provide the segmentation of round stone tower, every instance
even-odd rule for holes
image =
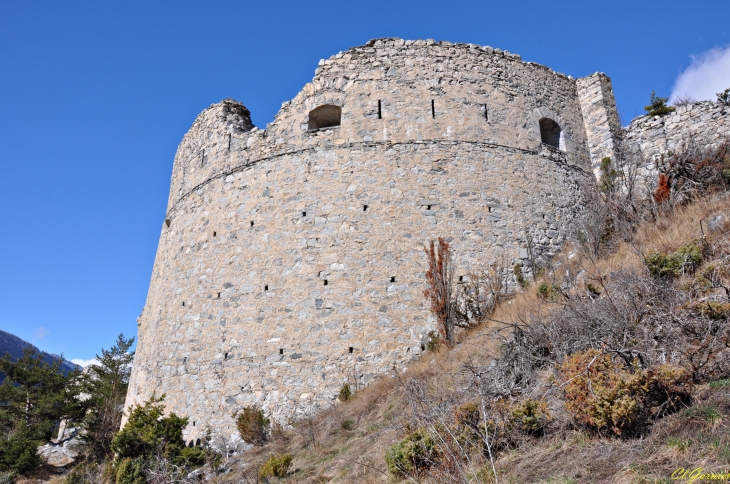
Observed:
[[[423,246],[439,236],[451,241],[459,277],[501,260],[509,267],[527,257],[528,244],[537,257],[545,259],[558,251],[580,218],[582,189],[592,183],[589,137],[576,80],[498,49],[445,42],[380,39],[321,61],[314,79],[292,100],[285,103],[266,131],[253,126],[245,106],[227,99],[203,111],[183,139],[175,156],[168,207],[162,230],[145,308],[139,319],[139,341],[126,406],[165,392],[167,410],[190,418],[185,438],[199,438],[207,428],[226,436],[234,432],[234,412],[255,403],[282,422],[332,404],[344,382],[364,384],[420,355],[435,324],[424,299],[426,261]]]

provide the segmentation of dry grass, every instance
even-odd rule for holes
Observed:
[[[290,453],[295,458],[287,482],[298,483],[375,483],[396,482],[385,471],[384,452],[413,428],[413,411],[407,400],[403,385],[406,376],[424,383],[428,391],[448,402],[459,398],[458,372],[466,364],[477,361],[483,364],[498,355],[499,347],[514,326],[528,320],[528,315],[547,314],[559,305],[538,296],[535,289],[543,281],[560,285],[567,279],[600,287],[610,274],[622,268],[644,271],[643,256],[652,250],[670,252],[687,243],[709,236],[724,255],[730,254],[730,227],[710,233],[705,225],[709,217],[723,213],[729,221],[727,197],[697,201],[639,227],[631,242],[620,242],[611,254],[598,259],[569,246],[554,262],[553,268],[528,288],[500,305],[489,319],[479,326],[459,333],[454,349],[428,353],[408,367],[406,373],[385,375],[367,388],[356,393],[351,401],[339,404],[309,420],[300,422],[265,446],[248,452],[242,457],[246,468],[256,469],[272,455]],[[709,471],[721,471],[730,465],[730,388],[700,386],[692,408],[658,421],[647,436],[640,440],[602,438],[565,426],[542,438],[528,437],[515,449],[503,451],[496,460],[501,482],[529,483],[586,482],[669,482],[671,473],[679,467],[702,467]]]

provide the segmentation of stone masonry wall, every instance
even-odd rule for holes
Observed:
[[[642,116],[634,119],[625,130],[624,141],[632,149],[639,152],[647,159],[671,150],[681,149],[682,144],[691,138],[696,142],[706,146],[715,145],[725,139],[730,139],[730,107],[716,102],[702,101],[677,107],[676,111],[664,116]]]
[[[601,161],[606,156],[615,158],[618,149],[617,143],[621,135],[621,128],[610,78],[601,72],[576,80],[584,122],[586,127],[587,140],[594,174],[598,179],[600,171]]]
[[[141,402],[154,393],[165,393],[167,409],[190,419],[185,438],[199,438],[209,426],[216,434],[234,434],[233,414],[245,405],[258,404],[280,422],[332,405],[343,382],[366,384],[378,375],[399,368],[422,353],[434,322],[424,298],[426,261],[423,246],[430,240],[444,236],[453,246],[459,277],[498,261],[509,267],[525,259],[530,244],[541,261],[556,253],[581,219],[582,194],[593,186],[586,132],[575,80],[502,51],[473,45],[381,39],[321,61],[314,78],[292,101],[286,102],[266,131],[254,128],[247,109],[231,99],[212,106],[200,114],[178,149],[173,168],[170,197],[144,311],[138,320],[139,342],[126,406]],[[328,103],[342,108],[341,126],[308,131],[308,111]],[[539,119],[552,118],[563,129],[563,150],[541,144]]]

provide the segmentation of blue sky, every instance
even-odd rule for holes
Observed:
[[[318,60],[377,37],[431,38],[499,47],[578,78],[601,70],[611,77],[624,124],[641,112],[652,90],[667,97],[682,74],[680,86],[692,95],[697,83],[713,82],[704,92],[725,81],[729,85],[730,33],[727,1],[678,2],[622,1],[452,1],[204,2],[84,2],[0,1],[0,328],[68,358],[88,359],[113,343],[118,332],[136,336],[136,319],[144,304],[161,224],[164,217],[172,163],[176,147],[200,110],[229,96],[249,107],[254,123],[261,128],[271,121],[282,103],[292,98],[313,76]]]

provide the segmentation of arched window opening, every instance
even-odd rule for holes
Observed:
[[[542,143],[552,146],[559,149],[561,148],[560,144],[561,136],[561,128],[554,120],[547,118],[542,118],[539,122],[540,131]]]
[[[308,130],[313,130],[326,128],[340,126],[341,122],[341,109],[339,106],[331,105],[322,105],[309,112]]]

